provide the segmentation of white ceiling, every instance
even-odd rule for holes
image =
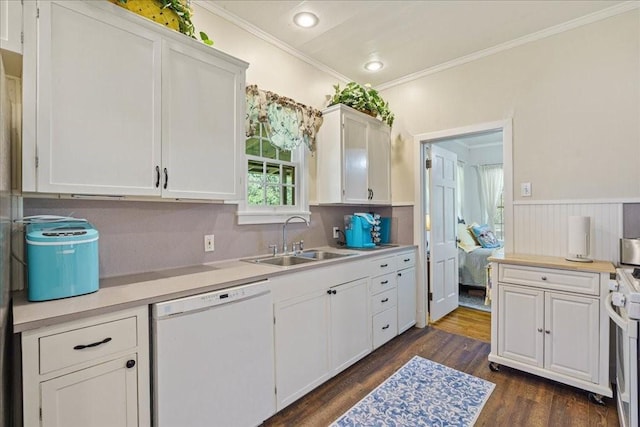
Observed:
[[[553,28],[574,20],[593,20],[600,16],[629,3],[615,0],[601,1],[559,0],[482,1],[478,0],[418,1],[241,1],[224,1],[208,0],[209,5],[249,29],[257,29],[314,61],[331,69],[340,77],[376,86],[392,84],[399,79],[429,70],[488,49],[493,49],[543,31],[552,32]],[[311,11],[319,17],[319,25],[310,29],[297,28],[292,21],[292,16],[301,11]],[[363,65],[371,59],[380,59],[386,64],[382,70],[375,73],[364,70]]]

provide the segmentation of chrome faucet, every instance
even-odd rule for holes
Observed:
[[[283,225],[282,238],[282,254],[284,255],[286,254],[288,249],[287,245],[286,234],[286,228],[288,223],[293,219],[300,219],[304,221],[306,224],[308,228],[310,224],[308,220],[301,216],[295,215],[286,219]]]

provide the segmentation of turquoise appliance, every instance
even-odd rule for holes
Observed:
[[[89,223],[77,221],[62,221],[60,222],[41,222],[29,224],[26,229],[28,300],[33,301],[44,301],[69,297],[91,293],[97,291],[99,286],[98,245],[99,232]]]
[[[364,213],[355,213],[352,215],[345,215],[345,232],[346,246],[353,248],[371,248],[375,247],[371,234],[375,221],[372,214]]]

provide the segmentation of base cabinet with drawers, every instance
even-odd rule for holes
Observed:
[[[63,427],[134,426],[150,426],[149,338],[148,331],[148,307],[137,308],[29,331],[22,333],[23,393],[23,426]]]
[[[491,352],[489,356],[492,369],[501,364],[535,374],[601,395],[611,397],[612,393],[609,375],[609,322],[604,306],[604,299],[608,291],[608,283],[613,267],[610,263],[598,262],[587,265],[578,265],[560,258],[508,255],[503,258],[493,258],[492,279],[494,286],[493,299]]]

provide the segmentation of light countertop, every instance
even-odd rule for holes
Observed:
[[[564,258],[560,257],[524,254],[515,254],[511,253],[507,254],[502,253],[491,256],[488,261],[506,264],[514,264],[538,267],[557,268],[569,270],[615,274],[615,267],[610,261],[599,261],[595,260],[590,263],[569,261]]]
[[[13,292],[13,327],[15,333],[137,306],[150,304],[200,293],[213,291],[264,280],[295,271],[299,271],[371,257],[391,254],[416,247],[411,245],[405,245],[365,251],[326,247],[314,249],[353,254],[353,256],[318,261],[287,267],[282,267],[242,261],[237,259],[161,271],[101,279],[98,291],[90,294],[68,298],[41,302],[29,302],[25,291]]]

